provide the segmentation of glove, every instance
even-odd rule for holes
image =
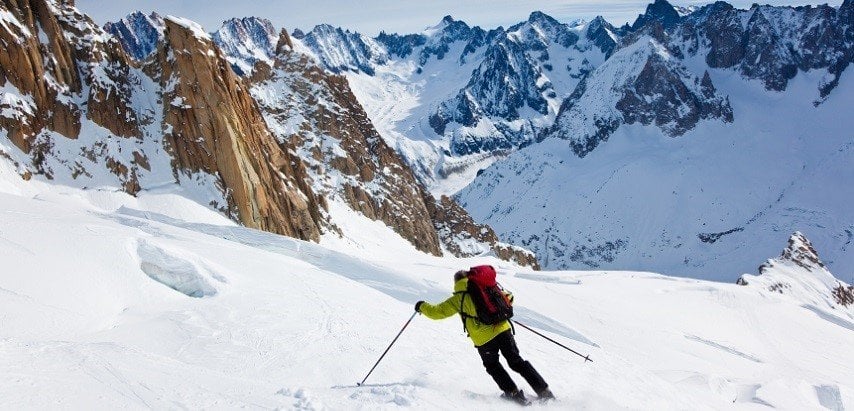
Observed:
[[[422,301],[418,301],[415,305],[415,310],[416,312],[420,312],[420,306],[426,302]]]

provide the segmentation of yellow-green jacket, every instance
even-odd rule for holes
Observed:
[[[511,329],[509,321],[503,321],[497,324],[491,325],[483,324],[476,320],[476,309],[471,297],[465,294],[468,280],[467,277],[455,282],[453,295],[441,303],[434,305],[426,302],[420,305],[419,311],[430,319],[438,320],[446,318],[459,313],[462,304],[462,309],[465,314],[465,328],[468,334],[475,346],[480,346],[488,342],[501,333]],[[509,295],[511,302],[513,295]]]

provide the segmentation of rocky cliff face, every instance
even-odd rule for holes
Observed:
[[[383,221],[422,251],[440,255],[441,247],[420,195],[420,187],[411,172],[379,136],[350,90],[345,78],[327,72],[312,62],[307,56],[291,51],[287,44],[287,34],[283,32],[273,66],[260,68],[252,80],[252,93],[264,113],[267,122],[281,144],[293,144],[308,166],[316,191],[327,198],[343,200],[351,208],[372,219]]]
[[[120,45],[105,34],[87,17],[78,12],[70,3],[57,3],[45,0],[19,1],[0,2],[3,22],[0,39],[5,45],[0,52],[0,80],[3,84],[3,114],[0,118],[0,125],[14,145],[27,155],[19,162],[31,165],[26,173],[44,174],[50,179],[55,172],[48,159],[63,156],[55,152],[57,139],[78,139],[81,127],[87,120],[121,138],[140,137],[143,118],[133,107],[132,96],[137,77]],[[105,154],[98,147],[86,146],[86,142],[81,142],[83,152],[77,154],[88,158],[101,157],[111,163],[110,170],[123,180],[131,191],[136,187],[127,166]],[[85,168],[73,158],[65,158],[62,165],[73,173],[86,174]]]
[[[229,205],[245,225],[299,238],[319,240],[321,219],[316,198],[306,181],[307,176],[301,162],[291,152],[293,148],[285,144],[278,144],[267,128],[259,109],[248,93],[248,87],[230,68],[221,52],[213,43],[210,37],[193,23],[170,17],[166,19],[165,43],[155,60],[163,92],[165,138],[173,156],[176,169],[191,172],[201,171],[221,178],[229,194]]]
[[[19,151],[3,152],[3,156],[14,161],[27,179],[34,174],[79,186],[117,184],[130,194],[170,179],[209,194],[198,196],[248,226],[306,239],[319,239],[321,219],[316,198],[305,181],[306,175],[301,162],[273,139],[245,85],[232,71],[222,55],[207,36],[191,24],[174,19],[165,21],[163,46],[142,70],[136,67],[117,40],[98,27],[69,2],[36,0],[2,2],[3,26],[0,35],[9,46],[0,51],[4,100],[10,103],[0,124]]]
[[[70,138],[76,138],[79,132],[79,120],[81,113],[78,103],[58,98],[66,90],[70,93],[81,93],[83,85],[74,60],[74,48],[63,35],[62,19],[47,1],[4,1],[2,5],[3,23],[0,38],[4,45],[0,53],[0,64],[4,68],[0,78],[4,84],[4,88],[13,87],[18,99],[4,98],[4,114],[0,120],[4,129],[9,131],[9,136],[13,143],[26,152],[30,152],[32,145],[32,136],[47,128]],[[55,57],[51,59],[43,58],[48,54]]]

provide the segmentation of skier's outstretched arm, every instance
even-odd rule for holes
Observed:
[[[435,305],[425,302],[421,302],[418,306],[418,311],[420,312],[429,318],[434,320],[438,320],[446,318],[458,313],[461,300],[461,294],[455,294],[442,302]]]

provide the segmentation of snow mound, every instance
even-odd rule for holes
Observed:
[[[140,269],[150,278],[190,297],[198,298],[216,295],[217,291],[207,279],[206,270],[202,269],[195,264],[162,248],[145,241],[140,241],[137,246],[137,251],[140,261]],[[224,281],[220,276],[214,276],[219,281]]]

